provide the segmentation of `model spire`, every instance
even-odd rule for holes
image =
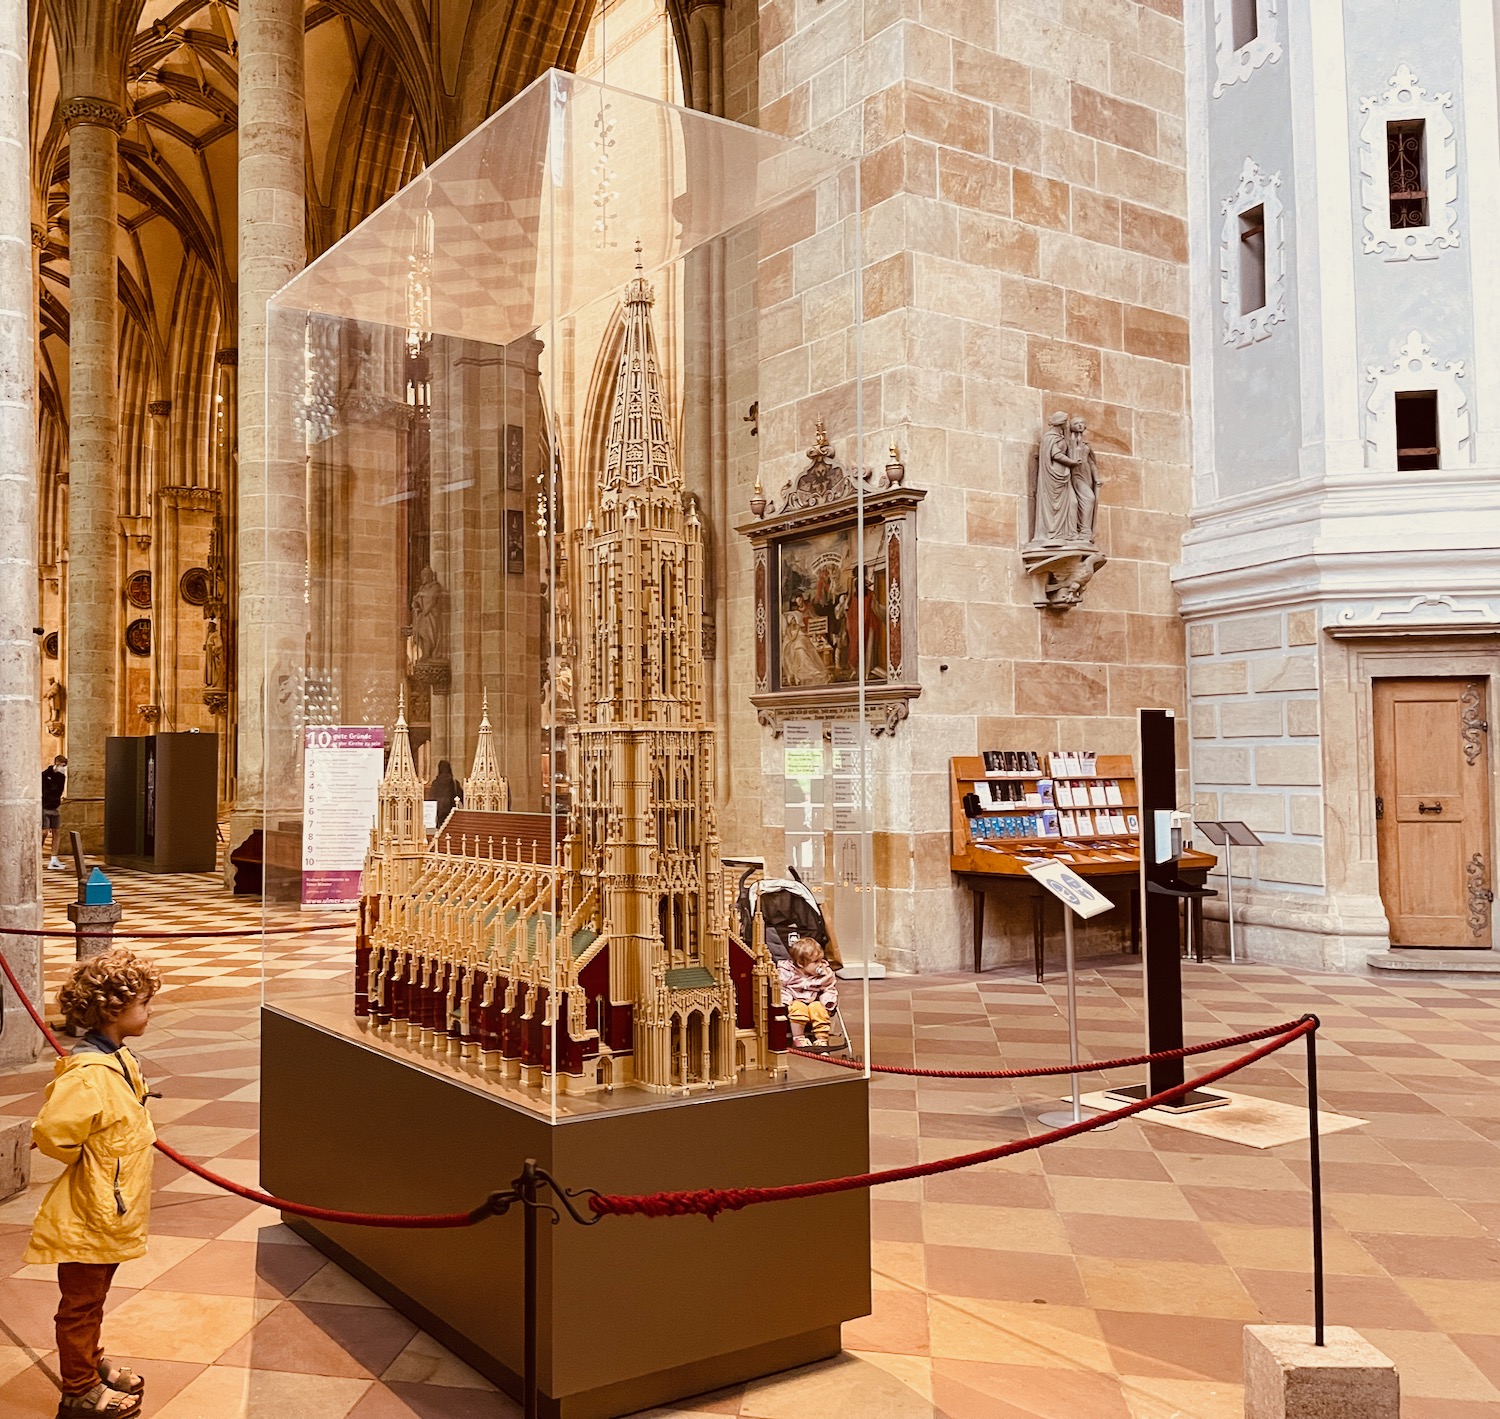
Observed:
[[[660,381],[659,361],[650,314],[654,299],[653,286],[645,279],[641,262],[641,243],[637,241],[635,275],[626,285],[623,303],[624,333],[601,489],[635,488],[679,492],[683,483],[672,443]]]
[[[483,708],[471,773],[464,784],[464,807],[471,810],[500,812],[506,811],[508,804],[508,784],[501,772],[494,744],[493,733],[488,714],[487,687],[483,695]]]
[[[378,793],[378,839],[383,846],[425,844],[425,835],[422,817],[423,785],[417,774],[411,750],[409,730],[405,719],[404,688],[400,695],[391,751]]]

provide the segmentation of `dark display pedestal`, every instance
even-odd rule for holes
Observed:
[[[156,872],[212,872],[217,866],[217,826],[218,736],[183,732],[134,737],[114,736],[106,739],[104,824],[104,853],[109,864]]]
[[[534,1158],[564,1186],[616,1193],[787,1183],[865,1172],[869,1167],[868,1086],[861,1077],[760,1092],[708,1094],[672,1107],[626,1109],[553,1123],[512,1103],[268,1007],[262,1011],[261,1170],[263,1187],[282,1196],[336,1208],[397,1213],[463,1211],[515,1180],[525,1159]],[[869,1192],[758,1206],[717,1218],[608,1218],[590,1228],[565,1220],[540,1227],[539,1371],[546,1419],[607,1419],[837,1354],[842,1322],[866,1315],[871,1308]],[[508,1392],[519,1396],[522,1337],[522,1220],[519,1209],[471,1229],[424,1232],[348,1227],[288,1219],[288,1224]]]

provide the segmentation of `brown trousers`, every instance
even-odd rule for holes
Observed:
[[[55,1319],[59,1370],[64,1395],[85,1394],[99,1382],[98,1368],[103,1358],[100,1340],[103,1312],[108,1291],[117,1268],[116,1264],[64,1262],[57,1265],[61,1299]]]

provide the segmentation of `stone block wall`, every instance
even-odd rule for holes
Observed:
[[[835,433],[840,400],[826,396],[830,333],[809,316],[803,329],[778,328],[761,366],[793,418],[761,421],[761,464],[806,448],[821,401],[841,458],[875,466],[897,445],[913,485],[928,490],[918,518],[921,692],[908,723],[876,744],[875,852],[881,950],[893,965],[926,970],[956,967],[967,950],[970,899],[949,874],[948,759],[1000,746],[1132,752],[1140,705],[1186,709],[1183,635],[1170,579],[1188,509],[1187,306],[1181,0],[763,0],[760,11],[760,125],[862,155],[864,448],[858,455]],[[1076,610],[1038,611],[1017,552],[1029,533],[1027,487],[1037,436],[1055,408],[1087,418],[1103,478],[1098,537],[1109,558]],[[1020,957],[1031,949],[1019,920],[991,913],[1001,923],[988,959]],[[731,491],[730,507],[743,507],[749,486]],[[793,271],[815,254],[794,249]]]

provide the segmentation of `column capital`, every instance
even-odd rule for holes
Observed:
[[[161,399],[148,402],[147,409],[148,414],[158,417],[164,417],[171,414],[173,405],[171,399]]]
[[[216,365],[234,367],[238,365],[238,346],[221,347],[215,354],[214,359]]]
[[[32,247],[39,249],[45,249],[48,238],[47,228],[41,224],[33,223],[30,227],[30,236]]]
[[[70,132],[76,125],[85,124],[110,128],[117,134],[123,129],[127,115],[121,106],[105,99],[88,96],[80,96],[63,100],[60,109],[66,130]]]

